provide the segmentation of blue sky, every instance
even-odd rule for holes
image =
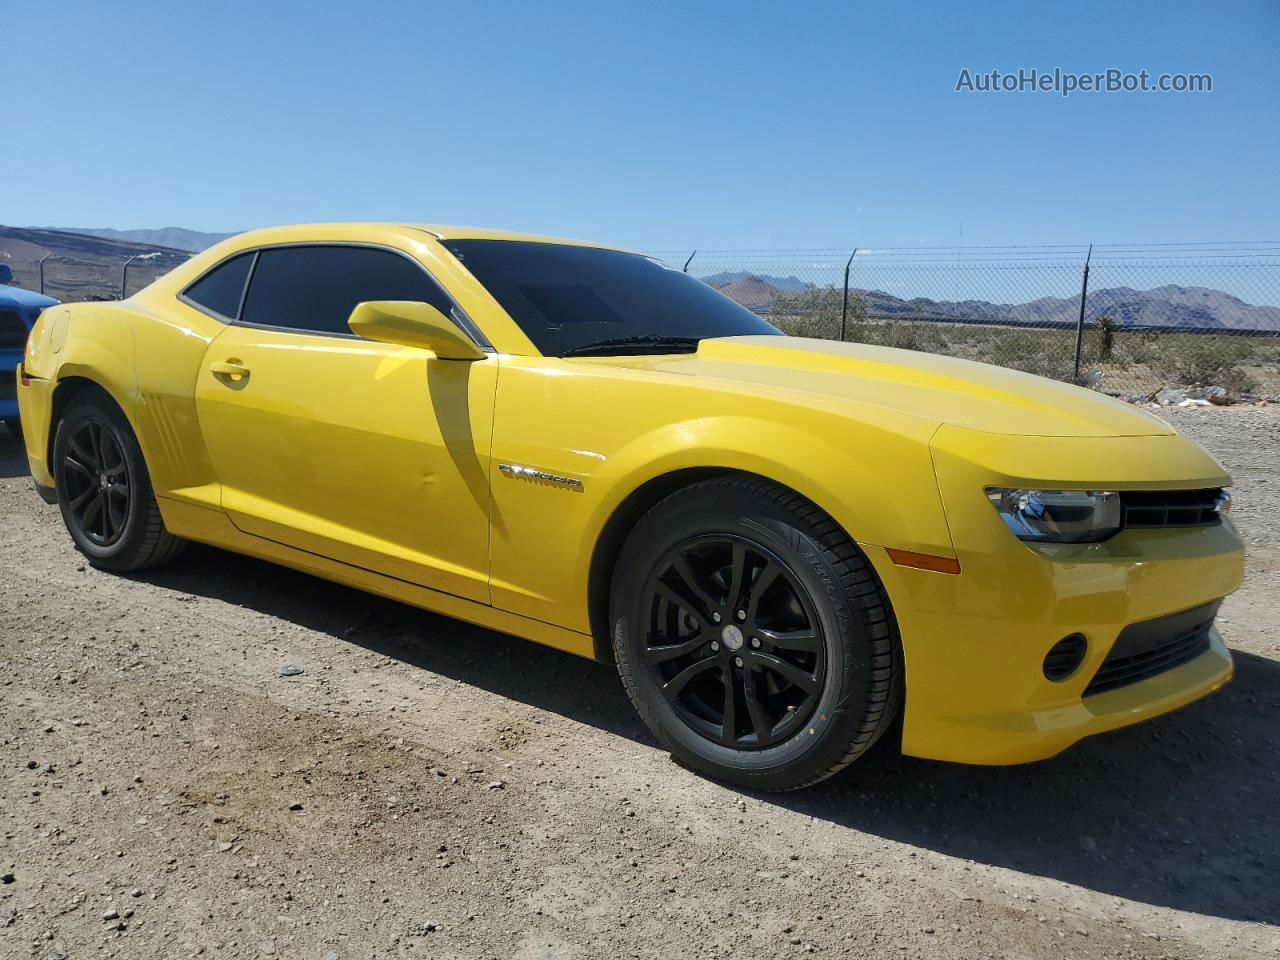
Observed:
[[[0,223],[230,230],[272,223],[339,219],[386,219],[481,224],[592,238],[647,249],[1121,241],[1269,240],[1279,233],[1280,4],[1106,3],[1032,4],[672,3],[129,2],[0,0],[5,46],[0,77],[9,147],[0,152]],[[962,67],[977,72],[1020,68],[1211,73],[1211,94],[961,94],[953,90]]]

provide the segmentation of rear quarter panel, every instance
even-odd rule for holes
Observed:
[[[50,482],[46,460],[53,429],[52,412],[56,394],[72,377],[90,381],[108,393],[129,419],[148,463],[153,485],[158,496],[181,496],[182,489],[207,487],[214,480],[196,420],[193,396],[196,374],[208,344],[223,324],[175,300],[156,306],[137,300],[110,304],[88,303],[59,306],[44,311],[29,340],[23,367],[45,383],[32,391],[26,404],[33,410],[27,440],[29,459],[44,475],[42,482]]]

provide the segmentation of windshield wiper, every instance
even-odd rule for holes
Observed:
[[[702,338],[693,337],[664,336],[656,334],[611,338],[580,345],[564,351],[559,355],[562,357],[598,354],[604,355],[613,354],[640,353],[693,352]],[[683,348],[650,350],[654,348]]]

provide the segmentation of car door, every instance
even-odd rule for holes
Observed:
[[[468,329],[460,310],[418,263],[396,250],[362,245],[292,245],[257,250],[235,317],[210,344],[198,376],[196,406],[202,432],[221,490],[221,504],[233,523],[244,532],[472,600],[488,603],[489,447],[497,374],[496,357],[475,361],[442,360],[423,349],[382,344],[353,336],[345,323],[356,303],[371,300],[429,301]]]

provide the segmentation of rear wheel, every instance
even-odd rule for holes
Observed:
[[[53,465],[59,505],[67,528],[75,544],[94,566],[118,572],[136,570],[166,562],[176,556],[186,543],[165,531],[140,448],[127,421],[109,397],[93,392],[74,397],[57,427],[53,449]]]
[[[901,700],[901,654],[889,604],[866,559],[830,518],[797,494],[758,478],[706,480],[677,492],[654,507],[632,531],[617,564],[611,599],[613,642],[620,673],[632,701],[655,736],[681,761],[718,779],[760,790],[798,789],[828,777],[867,751],[893,722]]]

